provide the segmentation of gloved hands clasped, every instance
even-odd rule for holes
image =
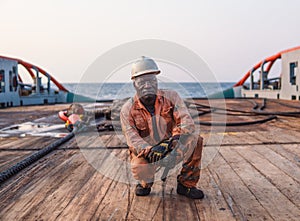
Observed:
[[[169,152],[173,150],[171,149],[170,145],[170,141],[169,140],[165,140],[152,147],[149,153],[146,157],[149,163],[154,163],[161,160],[166,157]]]
[[[179,135],[169,138],[171,139],[164,140],[158,144],[152,147],[149,153],[146,157],[149,163],[156,163],[162,166],[169,167],[173,167],[177,164],[175,163],[178,162],[183,158],[183,153],[182,146],[179,141]]]

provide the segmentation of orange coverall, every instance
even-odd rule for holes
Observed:
[[[200,135],[195,133],[195,125],[183,101],[175,91],[167,90],[158,90],[155,103],[155,114],[152,116],[140,101],[136,95],[125,103],[121,110],[120,117],[122,126],[122,130],[126,138],[127,143],[129,147],[132,172],[135,179],[139,180],[143,187],[150,187],[154,181],[155,167],[154,165],[148,163],[144,157],[137,157],[138,153],[144,148],[155,145],[161,141],[175,135],[188,134],[188,138],[182,143],[184,146],[184,151],[183,166],[180,174],[177,178],[179,182],[188,187],[195,187],[200,177],[200,170],[199,166],[201,160],[203,144],[203,140]],[[133,168],[144,167],[143,169],[137,170]]]

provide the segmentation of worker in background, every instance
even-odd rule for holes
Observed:
[[[175,91],[158,89],[157,76],[160,72],[157,65],[151,58],[143,57],[133,64],[131,72],[131,78],[136,91],[136,95],[125,103],[121,110],[120,117],[123,131],[129,148],[131,164],[131,169],[133,176],[139,182],[136,187],[135,192],[137,196],[145,196],[150,194],[157,165],[166,158],[170,152],[169,149],[176,151],[176,163],[182,160],[182,168],[180,173],[177,177],[177,193],[193,199],[201,199],[205,196],[202,191],[196,188],[200,175],[200,163],[202,154],[203,140],[201,136],[196,133],[195,125],[183,101]]]

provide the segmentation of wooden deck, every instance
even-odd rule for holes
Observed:
[[[201,200],[192,200],[176,194],[176,176],[180,167],[173,170],[167,180],[164,187],[158,176],[158,180],[153,187],[150,196],[144,197],[137,197],[134,193],[135,184],[132,178],[128,164],[128,154],[124,140],[120,132],[103,132],[98,135],[88,132],[79,135],[1,184],[0,189],[0,220],[210,220],[300,220],[300,114],[293,116],[277,115],[277,119],[259,124],[241,126],[213,127],[201,125],[201,134],[205,140],[205,144],[201,174],[201,178],[197,186],[205,191],[205,198]],[[0,171],[3,171],[28,155],[46,146],[59,138],[39,136],[13,136],[0,138]],[[9,108],[0,110],[2,128],[12,122],[10,116],[15,112],[19,113],[18,117],[14,119],[13,123],[19,123],[40,118],[47,115],[52,116],[68,105],[47,106],[47,112],[36,116],[37,111],[42,110],[37,107]],[[226,104],[227,112],[227,122],[242,122],[263,119],[270,115],[255,115],[235,111],[252,111],[254,101],[262,106],[262,100],[227,100]],[[296,112],[300,110],[300,103],[296,101],[280,101],[281,103],[268,101],[264,112]],[[198,120],[208,122],[217,118],[225,112],[220,110],[200,116]],[[198,100],[199,104],[208,105],[207,100]],[[110,160],[109,156],[113,155],[115,160]],[[122,163],[116,163],[117,159]],[[221,145],[217,144],[221,140]]]

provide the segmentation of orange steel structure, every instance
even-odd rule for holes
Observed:
[[[263,60],[258,63],[244,75],[245,76],[232,87],[242,86],[246,81],[249,77],[251,73],[252,73],[256,70],[261,67],[262,63],[263,64],[269,63],[267,67],[266,72],[269,72],[273,65],[277,59],[281,59],[282,54],[293,51],[298,50],[300,49],[300,46],[298,46],[293,48],[285,50],[284,50],[278,53]]]
[[[69,92],[64,86],[57,81],[54,77],[49,74],[44,70],[41,68],[37,66],[16,58],[13,58],[4,56],[0,56],[0,58],[5,59],[13,60],[18,62],[18,64],[19,64],[25,67],[25,68],[28,72],[33,80],[34,78],[35,80],[35,74],[34,74],[32,69],[37,70],[44,75],[50,79],[58,88],[60,90],[67,92]],[[22,80],[20,76],[18,75],[19,80],[22,82]]]

